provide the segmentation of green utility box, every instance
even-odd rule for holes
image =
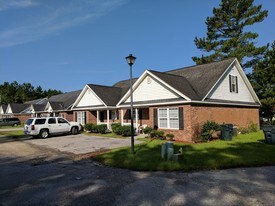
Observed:
[[[221,139],[227,141],[232,141],[233,129],[233,124],[222,124],[224,125],[220,125],[222,126],[221,135]]]

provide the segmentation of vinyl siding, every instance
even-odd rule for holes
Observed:
[[[209,94],[208,98],[212,99],[227,100],[245,102],[255,102],[250,92],[240,74],[236,66],[232,66],[232,67],[221,81],[216,87],[213,92]],[[229,75],[237,76],[238,86],[238,93],[230,92]]]
[[[137,87],[133,92],[133,101],[145,101],[156,100],[167,99],[178,98],[179,96],[174,93],[169,89],[160,83],[155,79],[152,77],[147,75],[143,80]],[[130,102],[130,97],[128,97],[125,102]]]
[[[86,91],[79,102],[75,107],[80,107],[91,106],[102,105],[102,103],[95,95],[90,89],[87,89]]]

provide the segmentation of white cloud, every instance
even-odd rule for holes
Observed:
[[[38,3],[33,1],[34,0],[0,0],[0,11],[11,9],[18,8],[25,8],[34,6],[38,5]]]
[[[0,31],[0,47],[8,47],[26,43],[41,39],[47,36],[55,34],[65,29],[76,26],[82,23],[89,21],[90,22],[95,19],[106,14],[120,6],[125,3],[125,0],[114,0],[110,1],[106,0],[78,0],[76,1],[67,1],[66,0],[67,4],[51,7],[47,4],[48,8],[46,15],[39,15],[39,18],[34,18],[26,24],[20,25],[20,24],[8,29]],[[27,2],[33,2],[29,0],[25,0],[25,7],[27,4]],[[40,6],[46,6],[41,4]]]

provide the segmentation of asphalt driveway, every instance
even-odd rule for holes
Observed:
[[[89,153],[100,152],[121,147],[130,146],[131,142],[130,143],[131,138],[113,138],[93,136],[89,136],[84,134],[77,134],[79,135],[74,135],[56,136],[45,139],[31,139],[27,142],[35,145],[47,147],[52,149],[56,149],[62,152],[66,152],[76,154],[84,154]],[[139,144],[143,142],[137,140],[135,140],[135,144]]]

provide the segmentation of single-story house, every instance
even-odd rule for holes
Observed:
[[[7,110],[7,105],[2,104],[1,106],[0,104],[0,118],[4,117],[5,116],[6,108]]]
[[[220,123],[231,123],[239,127],[247,127],[252,123],[259,125],[259,112],[260,102],[236,57],[226,60],[183,68],[162,72],[151,70],[146,70],[138,79],[134,79],[133,89],[134,123],[136,128],[148,126],[157,127],[166,133],[171,133],[175,135],[175,140],[191,142],[195,140],[198,136],[202,125],[205,121],[210,120]],[[106,86],[89,84],[85,86],[71,108],[75,114],[75,119],[84,125],[89,122],[99,124],[106,123],[109,129],[112,122],[119,122],[124,125],[130,123],[130,99],[129,80],[125,80],[117,83],[112,86]]]
[[[15,117],[19,118],[21,122],[25,122],[30,116],[30,115],[23,112],[25,110],[29,108],[31,106],[28,104],[11,103],[10,104],[9,103],[5,112],[5,117]]]

